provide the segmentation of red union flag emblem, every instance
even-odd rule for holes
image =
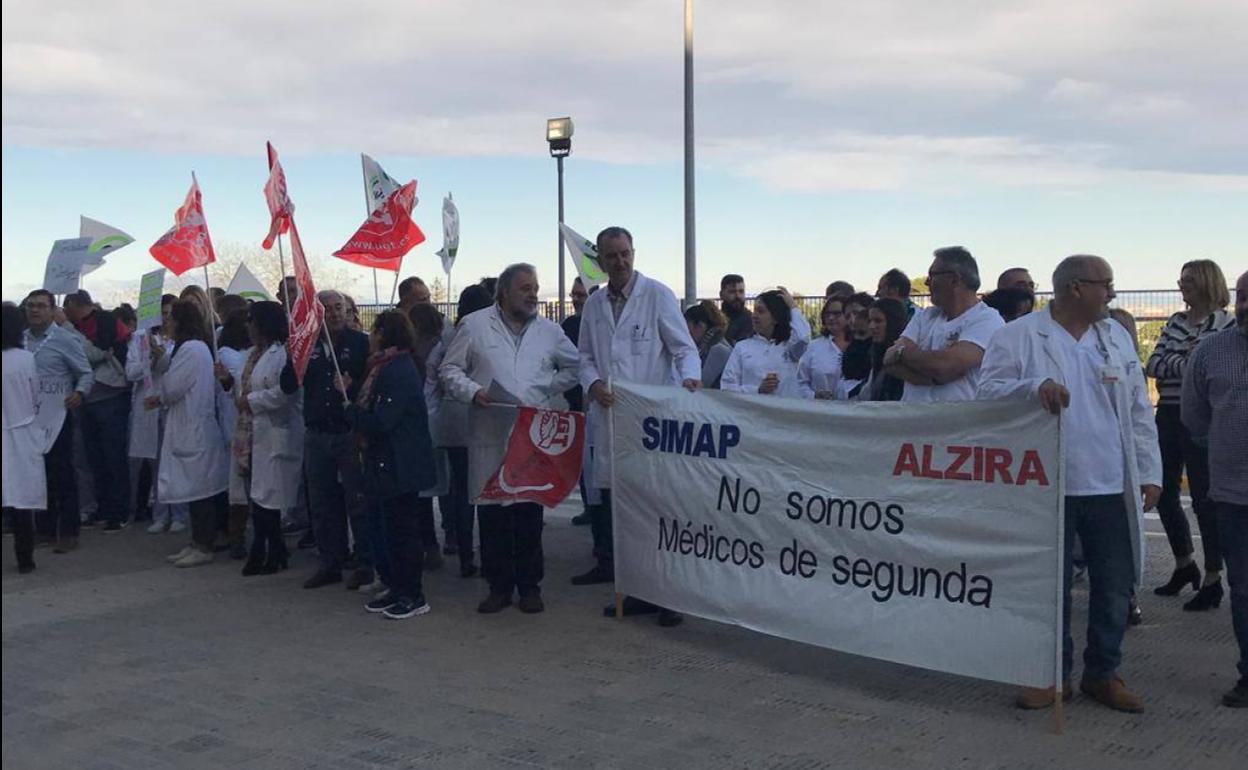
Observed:
[[[483,501],[498,503],[535,502],[549,508],[556,507],[578,485],[584,440],[584,415],[576,412],[520,407],[516,421],[509,436],[505,455],[499,468],[486,483],[479,497]]]

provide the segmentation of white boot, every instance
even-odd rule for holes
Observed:
[[[178,561],[174,563],[174,567],[183,568],[195,567],[207,564],[212,563],[214,559],[214,554],[192,547],[190,553]]]
[[[168,528],[170,521],[168,517],[163,516],[154,517],[152,524],[146,530],[148,534],[158,534],[162,533]]]
[[[188,555],[194,550],[194,546],[189,544],[176,553],[168,556],[167,555],[166,560],[171,563],[176,563]]]

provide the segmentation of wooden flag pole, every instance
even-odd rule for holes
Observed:
[[[1060,735],[1064,733],[1064,701],[1063,650],[1064,644],[1063,611],[1065,595],[1065,483],[1063,463],[1058,463],[1057,471],[1058,483],[1056,526],[1056,555],[1057,579],[1055,625],[1055,668],[1054,733]],[[1058,414],[1058,457],[1065,457],[1064,415]]]
[[[210,343],[214,361],[216,360],[218,351],[217,350],[215,314],[215,310],[212,306],[212,300],[210,290],[209,273],[207,263],[203,266],[205,285],[205,296],[208,303],[206,310],[208,314],[207,321],[211,329],[210,338]]]
[[[369,183],[363,154],[361,154],[361,169],[364,186],[366,209],[366,218],[370,217],[372,213],[372,204],[369,192]],[[374,305],[379,305],[378,278],[377,268],[373,268],[374,296]]]
[[[280,288],[283,305],[289,322],[290,316],[290,307],[288,293],[286,290],[286,276],[284,262],[284,253],[281,234],[279,232],[277,240],[279,255],[279,267],[281,275],[279,284]]]
[[[326,325],[322,322],[321,328],[337,378],[341,380],[341,372],[332,341],[329,335]],[[283,284],[285,280],[284,271],[284,262],[282,237],[279,232],[277,241],[279,252],[279,257],[282,261],[283,267]],[[287,303],[286,310],[289,325],[291,317],[287,292],[283,290],[283,300]],[[344,392],[342,394],[344,406],[349,405],[349,400]],[[319,301],[319,298],[314,298],[314,301]]]

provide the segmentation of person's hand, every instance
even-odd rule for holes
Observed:
[[[595,400],[599,405],[605,408],[610,408],[614,402],[614,396],[602,380],[596,380],[590,387],[589,392],[589,396]]]
[[[899,362],[905,348],[899,341],[886,350],[882,360],[883,366],[891,366]]]
[[[697,379],[684,379],[681,385],[687,390],[691,392],[695,392],[701,389],[702,385],[701,381]]]
[[[59,326],[63,326],[67,324],[68,320],[63,308],[59,307],[53,308],[54,323]]]
[[[1048,378],[1041,385],[1038,391],[1041,407],[1052,414],[1057,415],[1065,408],[1069,406],[1070,398],[1069,391],[1063,386]]]
[[[145,410],[150,411],[159,408],[161,404],[159,396],[152,395],[144,398],[143,403]]]
[[[483,387],[475,393],[473,397],[473,403],[479,407],[488,407],[491,403],[491,402],[486,391]]]
[[[779,377],[775,372],[766,374],[759,386],[758,392],[764,394],[769,394],[775,392],[779,384]]]
[[[1161,487],[1151,484],[1145,484],[1140,487],[1143,500],[1143,508],[1145,512],[1149,512],[1155,509],[1159,500],[1161,493]]]
[[[72,410],[78,409],[83,404],[83,397],[80,391],[73,391],[70,395],[66,397],[64,403],[67,409]]]
[[[227,368],[220,362],[215,362],[213,368],[215,377],[222,383],[227,382],[232,376]]]
[[[152,363],[158,362],[165,354],[165,350],[162,344],[152,344],[150,347],[150,354]],[[219,362],[217,365],[220,366]]]
[[[797,308],[797,302],[787,288],[779,285],[776,290],[780,295],[790,309],[794,309]]]
[[[342,395],[346,396],[348,391],[352,384],[352,380],[349,373],[343,373],[335,375],[334,384],[336,388]]]

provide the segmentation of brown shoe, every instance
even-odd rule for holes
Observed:
[[[1028,710],[1037,710],[1047,708],[1054,704],[1056,692],[1055,687],[1046,688],[1024,688],[1018,693],[1015,703],[1018,708]],[[1074,695],[1069,682],[1064,682],[1062,697],[1064,702],[1069,702]]]
[[[1132,713],[1141,713],[1145,710],[1142,699],[1129,691],[1120,677],[1116,676],[1107,680],[1092,681],[1086,678],[1082,679],[1080,687],[1081,692],[1104,705],[1115,710]]]
[[[500,612],[507,607],[511,606],[512,602],[512,597],[508,594],[504,594],[491,592],[478,606],[477,611],[482,614],[491,614]]]
[[[78,537],[63,537],[58,540],[53,548],[53,553],[58,554],[64,554],[76,550],[79,546]]]

